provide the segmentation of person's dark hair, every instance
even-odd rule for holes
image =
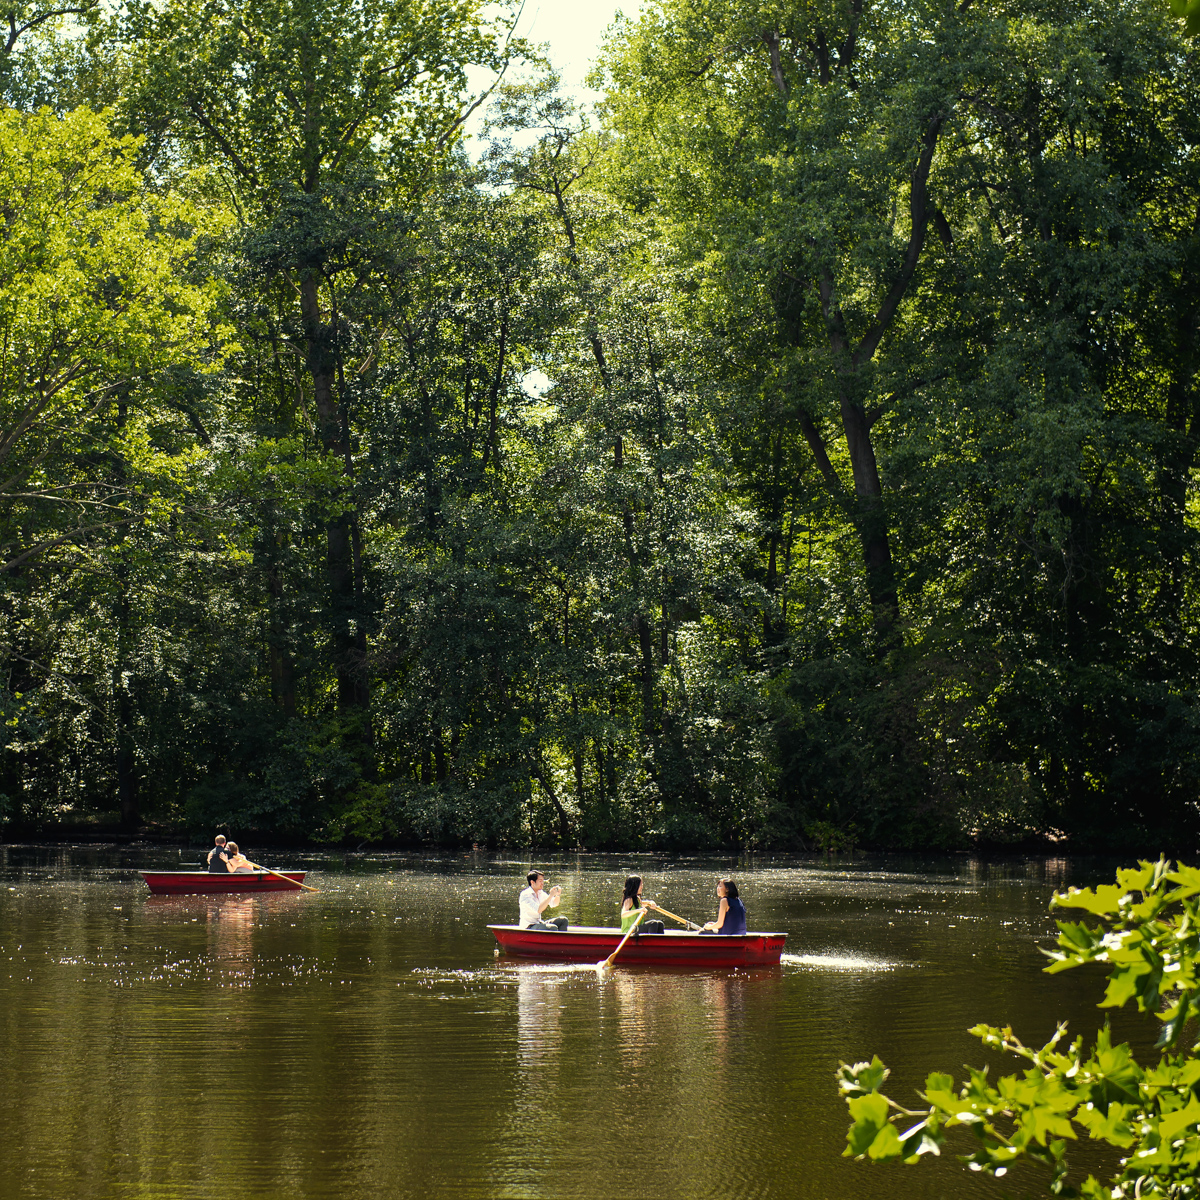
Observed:
[[[537,870],[531,870],[527,875],[527,882],[531,887],[534,883],[543,873]]]
[[[631,899],[633,908],[639,908],[641,907],[638,897],[638,891],[642,884],[642,877],[633,875],[627,877],[624,887],[624,892],[622,900],[622,908],[626,899]]]
[[[738,887],[732,879],[725,878],[720,881],[724,886],[726,890],[726,899],[735,899],[739,897]]]

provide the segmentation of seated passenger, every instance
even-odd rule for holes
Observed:
[[[630,876],[626,879],[620,913],[621,934],[627,933],[637,919],[639,912],[645,909],[656,910],[657,906],[652,900],[641,901],[643,882],[641,876]],[[662,921],[649,921],[644,918],[638,926],[638,932],[664,933],[664,927]]]
[[[732,879],[722,879],[717,883],[716,894],[720,898],[717,921],[706,923],[701,932],[724,935],[741,935],[747,933],[746,914],[744,906],[740,900],[737,885]]]
[[[216,835],[214,848],[208,853],[206,869],[211,873],[227,873],[228,856],[226,845],[226,838],[222,835]]]
[[[226,847],[229,857],[227,868],[230,873],[253,873],[254,867],[246,857],[242,855],[236,843],[228,842]]]
[[[565,931],[569,925],[566,917],[558,917],[547,920],[543,915],[547,908],[557,908],[561,897],[561,888],[556,885],[547,891],[544,889],[545,877],[540,871],[532,870],[527,875],[528,886],[519,894],[519,928],[549,931]]]

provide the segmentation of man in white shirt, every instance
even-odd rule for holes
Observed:
[[[527,876],[528,887],[519,894],[519,926],[523,929],[529,928],[548,931],[565,931],[568,926],[568,919],[560,916],[547,921],[543,915],[546,909],[559,907],[561,893],[561,888],[556,885],[548,890],[544,890],[545,876],[540,872],[532,869]]]

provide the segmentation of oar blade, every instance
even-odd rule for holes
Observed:
[[[299,888],[313,892],[318,892],[321,890],[296,880],[295,880],[277,871],[252,863],[250,864],[255,870],[260,870],[277,877],[283,879]]]
[[[638,925],[645,915],[646,909],[642,909],[611,955],[606,959],[596,964],[597,972],[602,975],[607,971],[611,970],[611,965],[626,943],[637,929]]]

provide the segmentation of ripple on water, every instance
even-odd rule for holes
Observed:
[[[597,976],[598,970],[596,963],[523,963],[519,965],[502,961],[493,966],[474,969],[412,968],[412,974],[420,977],[422,983],[429,987],[437,983],[477,984],[511,986],[518,984],[523,977],[535,975],[564,976],[574,974]]]
[[[788,953],[783,953],[780,960],[784,966],[798,966],[818,970],[870,972],[881,972],[892,971],[909,964],[853,955],[821,954],[800,955]]]

